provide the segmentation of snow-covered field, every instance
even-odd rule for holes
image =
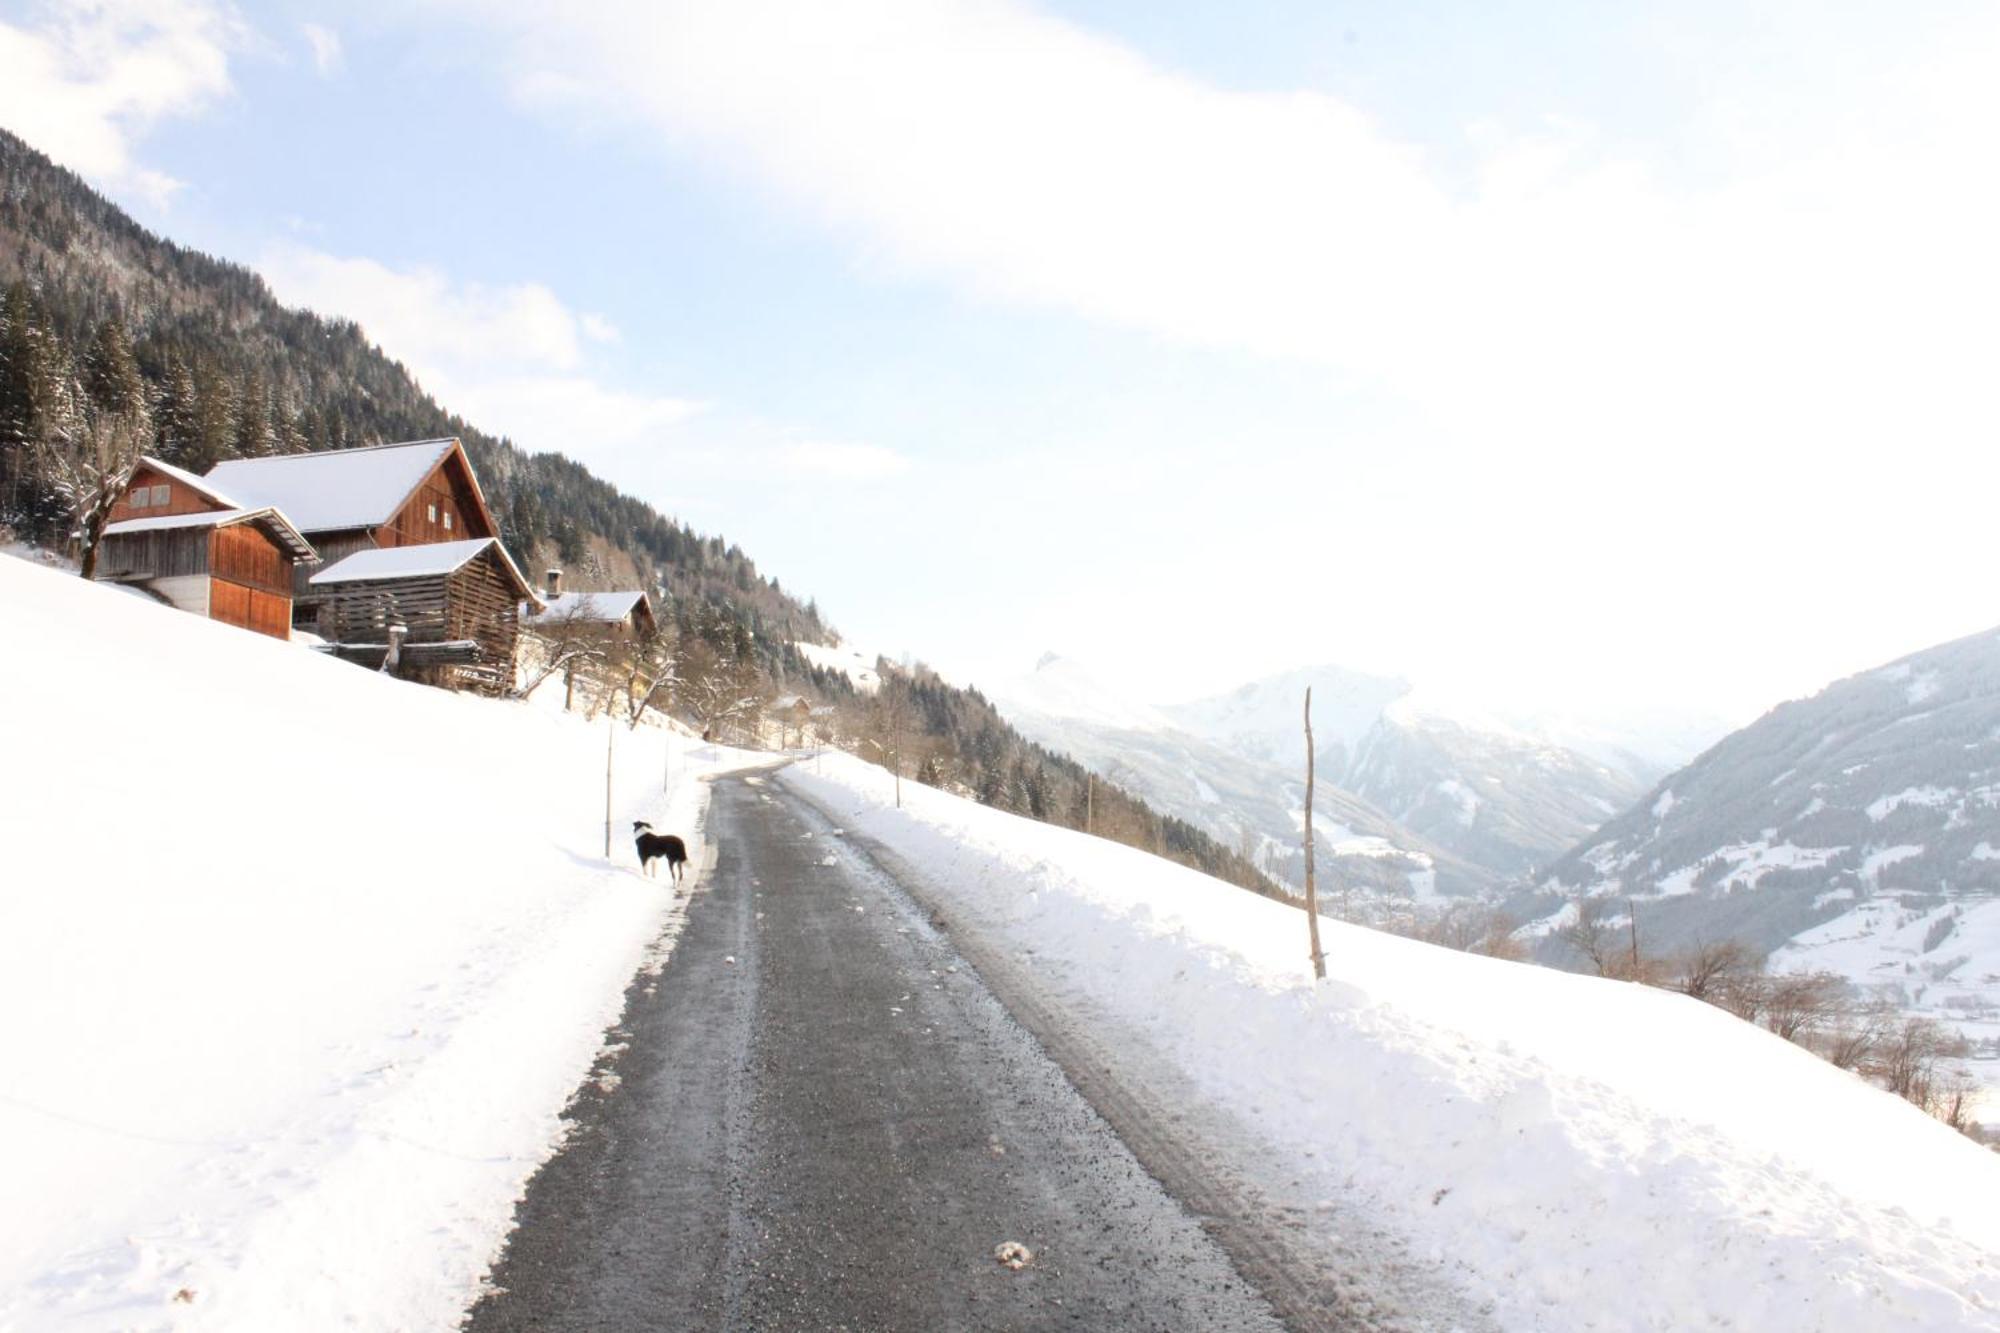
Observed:
[[[1273,1208],[1316,1219],[1373,1213],[1408,1241],[1405,1253],[1508,1330],[1751,1330],[1762,1333],[2000,1329],[2000,1158],[1859,1079],[1717,1009],[1664,991],[1446,951],[1332,922],[1323,927],[1331,977],[1313,985],[1300,913],[1115,844],[1008,816],[911,783],[894,810],[886,772],[831,754],[781,777],[847,827],[918,865],[959,931],[1025,960],[1055,1002],[1110,1018],[1188,1079],[1236,1129],[1217,1150],[1255,1181]]]
[[[625,823],[603,859],[606,726],[536,704],[489,702],[408,684],[0,556],[0,841],[0,1330],[437,1329],[455,1327],[510,1219],[513,1202],[560,1132],[559,1112],[587,1070],[650,946],[670,944],[682,905],[666,880],[639,877]],[[651,727],[617,734],[616,817],[693,833],[706,795],[701,772],[751,761]]]

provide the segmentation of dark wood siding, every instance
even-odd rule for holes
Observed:
[[[481,662],[472,666],[446,666],[406,674],[444,686],[497,694],[511,687],[518,625],[517,602],[521,592],[491,547],[450,575],[335,584],[322,588],[324,614],[320,630],[336,643],[383,644],[392,621],[401,621],[407,628],[410,645],[470,640],[479,644]]]
[[[209,573],[209,540],[213,529],[187,528],[110,535],[104,538],[99,554],[98,577],[110,579],[138,575],[159,579]]]

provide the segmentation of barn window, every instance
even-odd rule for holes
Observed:
[[[428,521],[433,524],[438,523],[438,510],[435,504],[428,505]]]
[[[132,507],[137,508],[149,507],[149,489],[144,486],[134,487],[130,494],[129,501]]]
[[[160,484],[151,487],[151,502],[153,506],[165,506],[169,501],[170,489],[168,485]]]
[[[443,526],[448,531],[453,529],[453,517],[449,511],[443,514]]]

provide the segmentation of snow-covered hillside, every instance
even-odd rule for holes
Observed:
[[[1634,901],[1652,949],[1667,953],[1698,940],[1736,938],[1773,953],[1774,968],[1834,970],[1870,997],[1955,1024],[1993,1056],[2000,1055],[2000,906],[2000,632],[1987,632],[1927,650],[1836,683],[1810,698],[1783,704],[1681,769],[1554,866],[1538,895],[1516,904],[1524,917],[1558,910],[1563,897],[1581,892]]]
[[[606,727],[530,704],[483,701],[404,683],[69,576],[0,556],[8,651],[0,654],[0,1014],[0,1317],[0,1328],[27,1330],[453,1328],[510,1219],[513,1201],[559,1131],[558,1114],[591,1062],[650,943],[667,944],[680,909],[669,883],[638,876],[627,834],[603,860]],[[651,727],[617,735],[616,816],[693,832],[711,760]]]
[[[1422,1326],[1538,1333],[1737,1328],[1765,1333],[2000,1329],[2000,1158],[1861,1080],[1711,1006],[1659,990],[1455,953],[1329,921],[1323,925],[1330,979],[1311,981],[1301,914],[1104,840],[1025,821],[927,788],[905,786],[898,811],[885,772],[831,755],[816,772],[794,767],[780,779],[820,804],[844,830],[884,848],[918,877],[954,936],[1016,960],[1044,1000],[1092,1027],[1109,1077],[1135,1103],[1171,1095],[1176,1120],[1212,1127],[1215,1165],[1331,1267],[1368,1274],[1388,1327],[1419,1326],[1396,1310],[1457,1292],[1455,1308],[1424,1307]],[[1151,1081],[1170,1070],[1170,1094]]]

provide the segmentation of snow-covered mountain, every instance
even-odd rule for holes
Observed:
[[[1312,687],[1315,740],[1320,776],[1362,799],[1423,839],[1502,878],[1524,874],[1556,857],[1631,801],[1654,772],[1639,754],[1664,748],[1656,736],[1641,738],[1601,726],[1591,733],[1609,759],[1592,758],[1524,728],[1512,719],[1440,699],[1399,680],[1322,665],[1259,680],[1226,694],[1161,710],[1189,731],[1241,756],[1295,772],[1303,756],[1302,709],[1305,688]]]
[[[1945,899],[2000,894],[2000,630],[1942,645],[1832,684],[1810,698],[1785,703],[1705,752],[1552,866],[1546,887],[1658,900],[1664,926],[1738,933],[1769,949],[1878,895]]]
[[[1783,704],[1679,770],[1551,867],[1535,901],[1515,904],[1525,916],[1553,911],[1578,892],[1632,901],[1650,952],[1667,953],[1698,940],[1736,938],[1773,953],[1773,967],[1830,969],[1910,1010],[1951,1018],[1974,1037],[2000,1038],[1993,1010],[2000,1001],[2000,629],[1934,647],[1830,685],[1813,697]]]
[[[1303,766],[1249,757],[1190,733],[1162,712],[1131,701],[1072,660],[1047,653],[1032,672],[985,689],[1013,726],[1038,743],[1066,753],[1124,788],[1251,856],[1268,872],[1295,887],[1303,883],[1302,828]],[[1495,888],[1499,877],[1410,830],[1330,780],[1317,783],[1315,794],[1315,843],[1321,871],[1328,885],[1400,898],[1473,895]]]
[[[1069,659],[1050,653],[1031,672],[987,686],[987,693],[1023,733],[1078,760],[1231,845],[1251,851],[1271,872],[1296,885],[1303,881],[1298,849],[1303,782],[1303,699],[1311,686],[1317,766],[1316,827],[1324,823],[1323,854],[1338,857],[1341,882],[1400,897],[1477,894],[1547,863],[1626,805],[1643,789],[1630,764],[1600,761],[1469,709],[1445,706],[1400,679],[1323,666],[1285,673],[1212,698],[1155,709]]]

